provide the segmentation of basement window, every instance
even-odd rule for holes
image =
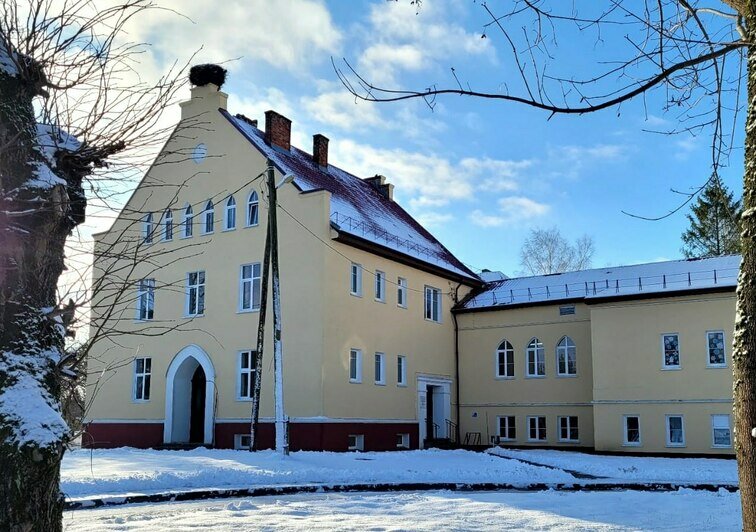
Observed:
[[[397,433],[396,445],[397,449],[410,449],[410,437],[409,433]]]
[[[234,437],[234,449],[239,450],[249,450],[251,443],[251,436],[248,434],[236,434]]]
[[[357,435],[348,435],[348,450],[353,451],[364,451],[364,435],[359,434]]]

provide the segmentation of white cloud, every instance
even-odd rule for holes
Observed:
[[[472,223],[481,227],[498,227],[504,225],[507,220],[503,216],[486,214],[482,211],[477,209],[470,213],[469,218]]]
[[[677,149],[674,155],[677,160],[685,160],[700,147],[699,139],[691,135],[689,135],[674,142]]]
[[[499,208],[497,213],[489,214],[477,209],[472,212],[469,217],[470,221],[474,224],[485,228],[509,225],[531,220],[545,215],[551,210],[548,204],[540,203],[523,196],[510,196],[499,199],[497,203]]]
[[[376,105],[356,99],[353,95],[342,88],[341,91],[325,92],[315,97],[308,97],[302,98],[302,105],[312,118],[322,123],[340,128],[346,131],[363,130],[367,128],[381,127],[388,122],[383,121]]]
[[[587,166],[599,163],[611,162],[623,159],[627,153],[626,145],[610,144],[598,144],[591,146],[567,145],[550,148],[547,152],[547,166],[551,169],[548,175],[555,177],[577,178]]]
[[[453,220],[454,216],[448,213],[441,213],[430,211],[415,213],[415,217],[419,223],[425,227],[436,227],[441,226]]]

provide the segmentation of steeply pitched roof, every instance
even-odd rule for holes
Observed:
[[[457,306],[461,311],[533,305],[570,300],[582,300],[592,302],[621,297],[643,297],[647,295],[732,288],[736,286],[740,262],[740,255],[713,258],[681,260],[615,267],[599,268],[573,272],[506,279],[487,283],[484,288],[474,292]]]
[[[322,168],[314,163],[311,155],[293,146],[287,151],[269,146],[264,139],[264,132],[242,118],[235,117],[221,109],[222,114],[266,157],[271,159],[283,173],[291,173],[296,176],[294,182],[303,191],[326,190],[331,193],[331,224],[338,232],[345,233],[442,270],[474,282],[479,282],[479,278],[463,264],[419,223],[394,201],[387,198],[368,182],[332,165]]]

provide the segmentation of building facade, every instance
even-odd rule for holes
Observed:
[[[456,439],[469,443],[597,448],[606,451],[732,453],[730,348],[738,258],[685,261],[539,277],[487,281],[469,269],[394,201],[393,188],[382,176],[360,179],[328,163],[328,138],[315,134],[311,154],[291,146],[291,121],[270,110],[263,131],[252,119],[228,113],[225,94],[210,84],[193,88],[177,128],[111,228],[96,236],[91,336],[97,338],[89,358],[85,445],[98,447],[197,444],[228,448],[248,446],[258,317],[261,305],[261,268],[267,224],[267,194],[262,176],[270,160],[280,181],[278,214],[284,358],[284,393],[291,449],[384,450],[424,447],[435,440]],[[272,335],[268,332],[263,353],[260,448],[273,445]]]

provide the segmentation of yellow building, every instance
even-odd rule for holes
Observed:
[[[261,278],[267,215],[267,193],[261,176],[270,160],[280,185],[278,217],[281,275],[285,403],[292,449],[381,450],[422,447],[433,440],[467,439],[468,443],[592,447],[600,450],[651,452],[731,452],[729,351],[723,364],[705,361],[730,345],[738,258],[684,261],[529,278],[492,280],[473,273],[393,200],[393,187],[381,176],[360,179],[328,163],[328,138],[315,134],[311,154],[291,145],[291,121],[271,110],[266,113],[264,131],[252,120],[226,111],[227,96],[213,84],[193,88],[178,126],[110,230],[96,236],[92,335],[99,337],[88,360],[87,446],[198,444],[242,448],[248,444]],[[268,334],[263,360],[260,447],[273,444],[272,336]],[[678,365],[663,364],[663,353]]]

